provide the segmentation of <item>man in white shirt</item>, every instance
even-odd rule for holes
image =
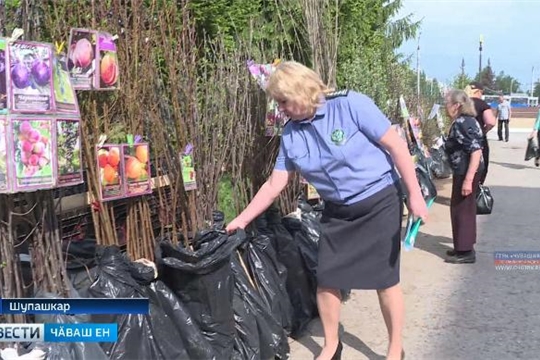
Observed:
[[[508,143],[509,135],[509,123],[511,116],[511,107],[509,102],[501,95],[499,98],[499,104],[497,108],[498,130],[498,135],[499,141],[503,141],[503,134],[502,129],[504,124],[505,130],[504,137],[504,141]]]

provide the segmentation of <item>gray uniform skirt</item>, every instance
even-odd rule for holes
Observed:
[[[400,277],[401,224],[403,211],[403,205],[399,183],[387,187],[370,197],[350,205],[339,205],[326,202],[321,219],[321,236],[319,242],[319,253],[317,273],[317,280],[320,287],[336,289],[385,289],[399,283]]]

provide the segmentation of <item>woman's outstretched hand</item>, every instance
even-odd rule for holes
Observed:
[[[229,235],[239,229],[245,229],[245,228],[248,224],[244,221],[240,219],[238,217],[234,219],[226,226],[226,231]]]

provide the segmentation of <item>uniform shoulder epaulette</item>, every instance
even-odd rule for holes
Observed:
[[[325,95],[326,99],[332,99],[338,97],[346,97],[350,91],[347,89],[344,90],[339,90],[328,93]]]

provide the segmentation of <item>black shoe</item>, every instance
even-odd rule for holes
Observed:
[[[535,158],[535,159],[534,163],[536,167],[539,167],[540,165],[540,158]]]
[[[449,257],[444,261],[448,263],[458,264],[462,264],[475,263],[476,261],[476,256],[474,251],[468,251],[470,252],[461,253],[457,253],[453,256]]]
[[[340,341],[339,341],[335,352],[331,360],[341,360],[341,355],[343,348],[342,342]]]
[[[453,250],[447,250],[446,253],[447,256],[456,256],[457,252],[456,251],[452,249]]]

